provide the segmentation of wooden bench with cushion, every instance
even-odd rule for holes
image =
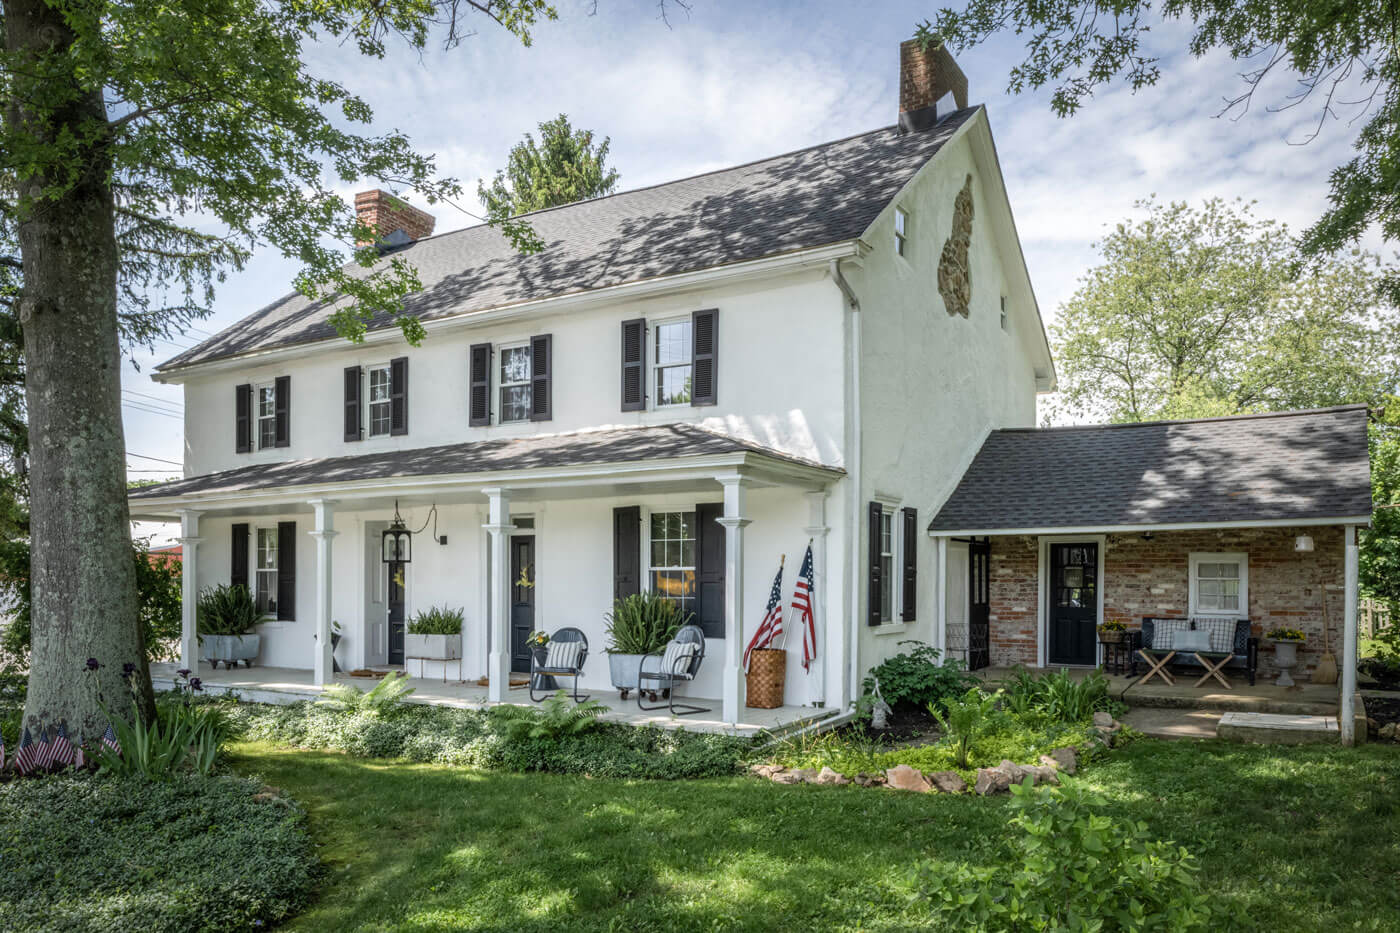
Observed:
[[[1149,672],[1138,683],[1144,683],[1153,675],[1164,675],[1167,664],[1185,664],[1204,668],[1206,672],[1196,684],[1199,685],[1212,676],[1226,684],[1220,673],[1224,669],[1243,669],[1252,687],[1256,680],[1259,639],[1251,635],[1250,620],[1212,617],[1199,617],[1187,619],[1145,617],[1142,623],[1141,648],[1139,652],[1149,664]],[[1174,647],[1177,632],[1205,632],[1209,634],[1209,648],[1195,651]]]

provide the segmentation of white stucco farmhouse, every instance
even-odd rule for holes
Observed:
[[[501,700],[512,670],[528,670],[528,633],[578,626],[592,643],[584,688],[608,687],[603,616],[615,598],[644,588],[671,594],[705,631],[706,660],[689,694],[719,700],[725,721],[737,722],[744,702],[740,652],[762,613],[780,556],[788,555],[788,588],[809,540],[815,553],[817,664],[801,669],[801,637],[790,638],[786,703],[847,707],[859,693],[861,676],[907,637],[940,644],[947,618],[967,614],[966,568],[923,530],[993,429],[1032,426],[1037,393],[1054,387],[1054,368],[1013,222],[985,108],[965,104],[966,84],[946,54],[902,47],[899,124],[749,164],[529,215],[547,249],[535,256],[517,256],[497,231],[484,226],[431,236],[432,217],[371,191],[355,199],[391,254],[417,267],[424,289],[406,302],[428,330],[420,346],[409,346],[390,320],[377,322],[362,345],[338,338],[327,321],[335,306],[290,294],[159,367],[155,379],[184,386],[185,478],[131,493],[133,518],[182,522],[186,603],[183,662],[195,660],[194,595],[214,583],[245,582],[274,619],[261,627],[261,664],[313,670],[316,684],[331,677],[331,623],[338,623],[337,661],[344,669],[404,664],[403,620],[433,604],[464,608],[462,659],[444,677],[488,680],[491,700]],[[411,533],[411,560],[385,562],[382,538],[397,513]]]

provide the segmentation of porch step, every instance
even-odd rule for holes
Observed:
[[[1134,708],[1124,715],[1121,720],[1133,729],[1148,736],[1165,739],[1214,739],[1217,735],[1217,726],[1223,714],[1218,711],[1191,709],[1157,708]]]
[[[1179,686],[1163,689],[1154,684],[1129,688],[1120,692],[1120,699],[1134,709],[1138,708],[1228,711],[1303,716],[1336,716],[1337,702],[1303,696],[1293,697],[1254,692],[1236,692],[1183,689]]]
[[[1310,715],[1289,715],[1270,713],[1232,712],[1223,714],[1217,727],[1219,738],[1237,741],[1267,744],[1335,744],[1340,742],[1340,731],[1336,716]]]

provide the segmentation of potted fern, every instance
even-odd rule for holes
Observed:
[[[253,631],[257,625],[267,620],[267,616],[259,610],[251,593],[246,586],[221,584],[207,589],[200,594],[196,607],[196,628],[204,659],[217,669],[220,661],[233,668],[240,660],[249,667],[260,651],[260,635]]]
[[[405,635],[405,656],[435,660],[450,660],[461,659],[462,645],[461,631],[464,619],[464,611],[443,606],[430,608],[416,614],[408,623]]]
[[[627,699],[630,691],[638,686],[642,657],[661,651],[682,625],[689,621],[690,615],[683,616],[675,602],[658,594],[648,592],[634,594],[616,601],[611,612],[605,614],[610,674],[613,686],[619,689],[623,700]]]

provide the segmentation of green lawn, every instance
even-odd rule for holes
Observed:
[[[530,930],[905,929],[921,922],[911,870],[921,861],[992,863],[991,845],[1004,838],[1005,801],[844,788],[778,786],[747,778],[665,782],[594,780],[545,774],[486,773],[460,768],[351,758],[340,754],[244,744],[235,747],[234,766],[278,786],[305,803],[328,872],[316,905],[288,927],[294,930]],[[1400,757],[1392,747],[1286,749],[1142,740],[1092,768],[1084,778],[1108,796],[1115,816],[1138,818],[1198,854],[1209,891],[1245,909],[1260,929],[1311,931],[1326,929],[1395,930],[1400,921]]]

